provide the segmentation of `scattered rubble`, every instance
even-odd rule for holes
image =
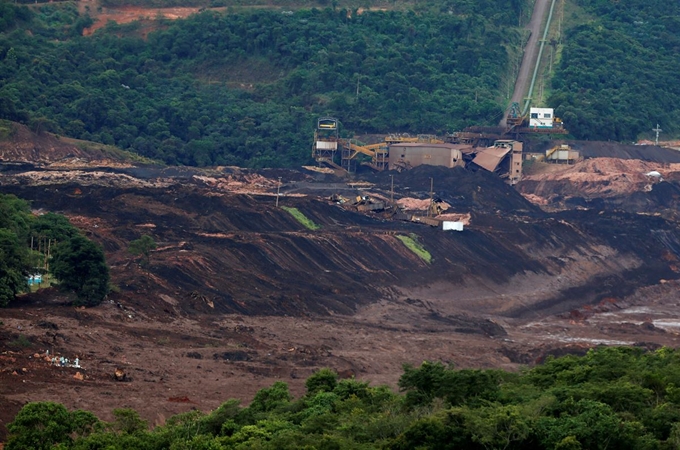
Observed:
[[[421,166],[407,172],[360,175],[352,186],[328,173],[307,172],[142,167],[105,170],[19,170],[0,176],[2,190],[31,200],[36,211],[59,211],[105,248],[116,291],[99,307],[80,309],[68,306],[68,299],[54,289],[27,294],[4,310],[0,336],[0,402],[8,407],[0,413],[0,430],[25,401],[50,399],[95,412],[106,420],[115,407],[134,407],[147,419],[196,409],[212,410],[229,397],[249,401],[256,391],[279,379],[289,382],[294,395],[304,394],[304,379],[320,367],[331,367],[345,376],[395,386],[403,363],[418,364],[424,359],[453,363],[458,367],[499,367],[511,369],[540,360],[547,355],[582,351],[599,344],[677,345],[680,338],[679,296],[680,242],[677,220],[664,212],[677,205],[677,167],[670,163],[609,162],[601,160],[539,173],[515,190],[490,173]],[[366,205],[389,202],[393,180],[395,197],[403,207],[426,210],[430,207],[430,179],[440,208],[438,219],[465,223],[466,233],[447,233],[420,224],[392,220],[391,211],[360,211],[329,202],[332,194]],[[146,269],[131,262],[127,244],[142,234],[150,234],[158,244]],[[273,203],[278,188],[285,188],[279,199],[322,226],[312,233]],[[394,236],[414,234],[432,256],[432,264],[426,265]],[[597,208],[593,201],[611,201],[625,195],[629,206],[638,201],[635,211]],[[548,195],[548,182],[563,183],[562,200]],[[534,202],[563,206],[561,213],[546,212]],[[652,170],[662,174],[663,182],[646,180]],[[650,192],[626,190],[651,183]],[[646,196],[645,215],[637,194]],[[602,191],[607,180],[612,192]]]

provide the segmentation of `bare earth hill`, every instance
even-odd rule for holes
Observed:
[[[308,170],[267,170],[256,172],[232,168],[195,169],[134,165],[75,145],[66,150],[55,137],[26,135],[23,129],[1,143],[0,191],[31,200],[35,212],[61,212],[105,249],[116,290],[97,308],[77,309],[68,305],[69,299],[54,288],[23,296],[0,313],[0,403],[0,427],[7,423],[25,401],[53,400],[109,418],[113,407],[134,407],[152,422],[191,408],[210,410],[229,398],[248,400],[259,389],[279,379],[289,382],[294,393],[302,392],[302,379],[319,367],[329,366],[346,375],[395,386],[403,364],[437,359],[463,367],[518,367],[554,353],[579,352],[598,344],[656,346],[677,344],[680,261],[680,232],[674,214],[677,185],[668,166],[668,179],[650,187],[634,173],[651,168],[643,162],[608,162],[637,182],[618,188],[598,160],[585,160],[581,166],[550,167],[527,177],[517,191],[489,173],[423,166],[401,173],[382,173],[349,180]],[[437,198],[447,205],[446,213],[470,217],[464,232],[446,232],[420,224],[398,221],[387,213],[361,213],[347,203],[331,202],[330,195],[390,199],[391,174],[394,178],[395,198],[406,204],[428,203],[431,178]],[[158,244],[146,268],[127,251],[128,243],[144,234],[151,235]],[[295,208],[321,227],[311,231],[274,203],[280,176],[280,205]],[[57,367],[44,360],[47,352],[80,359],[82,368]],[[403,235],[417,241],[432,256],[429,264],[404,245]],[[126,371],[128,381],[115,381],[115,369]],[[606,183],[617,192],[597,190]],[[526,198],[540,199],[544,209]],[[583,172],[595,178],[583,182]]]

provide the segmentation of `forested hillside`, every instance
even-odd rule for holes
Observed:
[[[138,31],[139,24],[120,26],[112,24],[89,37],[80,36],[92,19],[79,15],[73,4],[51,4],[28,7],[4,3],[0,40],[0,118],[27,122],[56,133],[117,145],[166,162],[193,165],[290,166],[308,162],[314,118],[327,113],[339,117],[348,132],[447,132],[470,124],[491,123],[503,112],[499,86],[510,70],[509,52],[520,48],[522,33],[508,24],[519,24],[520,11],[527,12],[526,0],[459,1],[430,3],[418,12],[394,11],[364,13],[344,9],[260,10],[233,15],[207,11],[184,20],[163,22],[144,39]]]
[[[27,404],[8,427],[11,435],[6,450],[59,448],[64,449],[338,449],[509,449],[535,450],[676,449],[680,441],[680,377],[678,352],[664,347],[650,354],[634,348],[604,348],[590,351],[583,357],[568,356],[547,362],[521,374],[508,373],[500,370],[454,370],[439,363],[425,362],[418,368],[406,366],[398,385],[406,394],[396,394],[386,387],[371,387],[368,383],[352,379],[340,380],[331,370],[323,369],[306,380],[306,395],[296,400],[292,399],[285,382],[279,382],[258,392],[249,407],[241,407],[237,400],[228,400],[209,414],[193,411],[172,417],[151,431],[135,411],[128,409],[115,410],[113,422],[103,423],[90,413],[81,410],[70,412],[62,405],[47,402]]]
[[[574,136],[583,139],[634,141],[642,132],[651,135],[651,129],[658,123],[667,136],[676,136],[680,129],[680,72],[678,68],[678,56],[680,52],[680,3],[661,0],[639,0],[619,1],[597,0],[575,0],[593,20],[577,26],[567,33],[561,61],[553,81],[554,90],[548,104],[557,108],[556,113],[563,119]]]

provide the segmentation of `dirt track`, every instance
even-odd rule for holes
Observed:
[[[523,107],[522,101],[527,93],[535,64],[537,63],[538,51],[538,45],[542,29],[542,25],[546,18],[550,0],[536,0],[530,21],[526,27],[530,32],[529,38],[525,47],[522,60],[515,84],[510,103],[517,102]],[[500,122],[498,126],[507,127],[507,110]]]

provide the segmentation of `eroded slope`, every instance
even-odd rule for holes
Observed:
[[[105,248],[116,289],[101,306],[85,310],[70,308],[67,297],[53,289],[29,295],[2,311],[0,373],[0,431],[26,401],[52,400],[93,411],[107,420],[116,407],[133,407],[152,423],[193,408],[210,410],[229,398],[251,399],[255,392],[277,380],[287,380],[297,396],[304,390],[301,380],[320,367],[332,367],[343,374],[395,386],[403,363],[419,364],[424,359],[454,363],[459,367],[518,367],[550,353],[582,351],[596,344],[676,345],[677,276],[680,242],[676,223],[657,216],[594,210],[547,214],[489,173],[423,167],[401,174],[383,174],[350,183],[329,175],[274,169],[257,173],[227,167],[201,171],[185,168],[80,168],[76,171],[7,167],[0,177],[1,191],[30,199],[36,212],[60,211]],[[470,218],[463,233],[448,233],[420,224],[395,221],[385,213],[359,213],[329,200],[332,193],[390,199],[391,175],[395,175],[395,197],[405,204],[428,205],[430,178],[434,178],[435,194],[450,207],[446,212]],[[129,241],[149,233],[158,244],[147,268],[126,251]],[[275,207],[278,177],[282,177],[280,204],[296,208],[322,228],[309,231],[284,210]],[[75,378],[78,369],[55,367],[43,360],[45,350],[71,358],[80,356],[83,379]],[[429,265],[404,246],[397,235],[414,237],[433,257]],[[125,370],[132,381],[120,384],[111,377],[117,367]]]
[[[575,212],[554,216],[545,214],[499,180],[485,173],[425,167],[394,176],[400,195],[427,197],[428,193],[422,191],[423,179],[436,178],[438,196],[452,206],[448,212],[470,213],[472,221],[463,233],[448,233],[422,225],[391,220],[387,216],[359,214],[332,203],[325,198],[301,193],[282,197],[281,204],[299,209],[305,216],[322,227],[318,230],[308,230],[284,210],[274,206],[273,182],[250,194],[229,192],[221,183],[206,184],[201,177],[180,180],[164,178],[165,187],[157,188],[80,184],[77,177],[66,184],[23,186],[13,183],[21,177],[5,176],[3,190],[33,201],[33,208],[63,212],[106,249],[116,284],[131,296],[147,291],[151,300],[163,304],[160,295],[175,299],[180,311],[195,310],[227,313],[292,315],[352,313],[357,307],[388,297],[418,293],[419,297],[437,301],[441,311],[450,314],[463,310],[481,314],[520,314],[525,310],[568,310],[572,303],[595,302],[605,296],[675,277],[675,268],[664,256],[677,257],[677,230],[674,224],[659,218],[626,214],[597,215]],[[152,255],[150,268],[141,269],[126,251],[129,241],[149,233],[160,246]],[[432,254],[432,263],[426,263],[402,244],[397,235],[412,235]],[[364,194],[385,193],[385,173],[364,189]],[[62,179],[58,172],[43,172],[57,182]],[[427,292],[438,292],[431,299]],[[665,239],[650,239],[657,234]]]

